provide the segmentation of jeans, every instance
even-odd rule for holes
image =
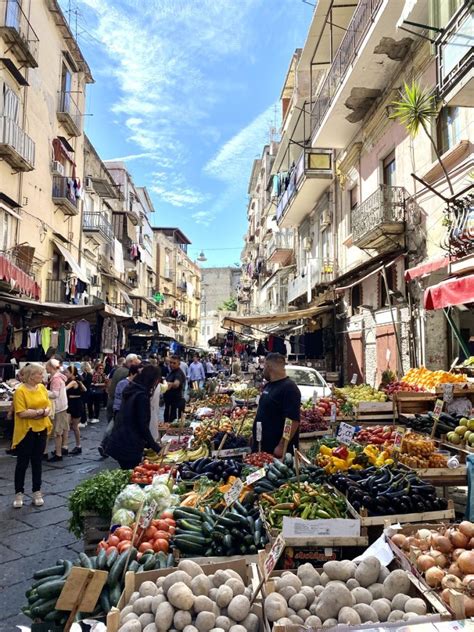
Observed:
[[[40,432],[29,431],[17,446],[17,459],[15,471],[15,493],[24,493],[24,489],[25,477],[28,466],[31,461],[32,477],[32,489],[33,493],[41,490],[42,476],[42,462],[47,440],[47,433],[46,429]]]
[[[99,418],[100,411],[102,406],[105,405],[105,400],[106,394],[102,391],[93,392],[91,393],[92,407],[93,417],[97,419]]]

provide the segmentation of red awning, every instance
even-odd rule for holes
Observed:
[[[446,256],[441,257],[429,260],[426,262],[410,268],[405,271],[405,279],[407,282],[412,280],[418,278],[429,275],[433,272],[440,270],[447,267],[449,263],[449,258],[450,257]]]
[[[430,310],[440,309],[461,304],[474,303],[474,275],[464,277],[452,278],[426,289],[424,295],[424,305],[425,309]]]
[[[3,255],[0,255],[0,279],[11,284],[12,289],[16,290],[27,296],[38,300],[40,297],[40,288],[34,279],[10,261]]]

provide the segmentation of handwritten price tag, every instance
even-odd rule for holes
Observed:
[[[245,447],[244,448],[224,449],[220,450],[212,451],[211,456],[214,458],[225,458],[239,456],[243,456],[251,452],[251,447]]]
[[[143,513],[140,519],[140,527],[146,529],[155,516],[158,507],[158,503],[156,501],[152,501],[144,514]]]
[[[285,541],[281,533],[280,533],[274,543],[264,563],[264,575],[267,579],[271,573],[274,569],[278,561],[282,554],[285,547]]]
[[[358,374],[356,373],[354,373],[351,380],[351,384],[355,385],[357,384]]]
[[[227,507],[234,503],[238,499],[243,488],[243,483],[241,479],[236,479],[232,486],[228,491],[224,493],[224,500]]]
[[[290,437],[292,424],[292,420],[290,419],[286,419],[285,422],[283,432],[283,439],[287,441],[289,441]]]
[[[266,473],[265,468],[260,468],[251,474],[247,476],[245,483],[248,487],[249,486],[253,484],[262,478],[265,477]]]
[[[348,424],[344,422],[341,422],[338,429],[337,435],[337,439],[342,443],[348,445],[352,442],[355,432],[355,427]]]
[[[257,422],[256,425],[256,438],[257,442],[263,441],[262,440],[262,424],[261,422]]]
[[[439,416],[441,413],[443,409],[444,404],[443,400],[437,399],[435,403],[434,409],[433,413],[434,417],[439,418]]]
[[[331,423],[335,423],[336,422],[337,414],[337,408],[335,403],[332,403],[331,406],[330,419]]]
[[[397,450],[400,450],[404,436],[405,436],[406,430],[405,428],[401,426],[397,426],[396,429],[394,437],[393,448]]]

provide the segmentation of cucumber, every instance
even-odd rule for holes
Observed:
[[[114,587],[110,589],[110,595],[109,600],[110,598],[110,606],[112,607],[117,606],[119,600],[122,592],[122,587],[120,583],[117,583]]]
[[[144,565],[150,556],[153,556],[153,551],[149,550],[146,550],[142,555],[139,561],[138,560],[139,565]]]
[[[91,560],[85,553],[81,552],[80,554],[79,552],[79,558],[81,563],[81,567],[89,569],[92,569],[93,567]]]
[[[102,570],[106,568],[107,560],[107,556],[106,551],[103,547],[102,550],[101,548],[97,557],[97,569],[98,569]]]
[[[38,600],[40,598],[36,589],[32,589],[34,590],[29,591],[29,595],[27,597],[29,604],[31,604]]]
[[[262,535],[260,530],[255,530],[254,534],[253,535],[254,544],[255,546],[259,546],[261,539]]]
[[[120,581],[125,569],[127,561],[130,554],[130,560],[134,560],[137,554],[137,550],[133,547],[132,547],[122,552],[116,560],[112,568],[110,569],[107,582],[111,589],[111,594],[113,590]]]
[[[233,521],[233,525],[235,528],[236,524],[242,527],[248,528],[248,526],[247,517],[245,517],[237,513],[227,513],[226,515],[229,519]]]
[[[248,515],[248,511],[247,510],[239,501],[235,501],[233,507],[234,510],[241,515],[245,517]]]
[[[223,542],[224,546],[228,549],[232,548],[233,544],[233,540],[231,535],[229,534],[228,534],[224,536]]]
[[[63,616],[64,616],[64,612],[55,609],[50,612],[44,617],[44,621],[60,621]]]
[[[183,530],[201,533],[203,524],[202,522],[187,520],[181,519],[183,520],[179,520],[177,524],[179,528]]]
[[[182,541],[178,541],[177,542],[175,538],[175,545],[181,552],[186,553],[191,553],[197,555],[201,555],[205,552],[207,544],[204,545],[189,541],[188,539]]]
[[[90,561],[92,568],[93,569],[97,569],[97,556],[92,556],[91,558],[90,556]]]
[[[69,560],[65,560],[64,563],[64,571],[62,576],[63,578],[67,578],[73,566],[72,562]]]
[[[209,538],[205,538],[196,534],[192,533],[194,534],[189,534],[176,536],[174,537],[174,541],[178,540],[182,541],[183,540],[187,540],[194,543],[199,544],[203,546],[212,542],[213,541]]]
[[[54,580],[50,582],[43,584],[37,588],[37,592],[40,598],[45,599],[51,599],[58,596],[61,592],[66,580],[64,579],[60,579],[58,580]]]
[[[129,571],[136,572],[140,567],[139,563],[135,560],[133,560],[129,565],[127,569],[127,571]]]
[[[169,553],[166,560],[166,568],[170,568],[174,567],[174,558],[173,553]]]
[[[196,520],[196,518],[203,520],[203,515],[200,511],[193,508],[179,508],[174,510],[173,515],[175,520],[182,519],[192,519]]]
[[[107,568],[109,569],[113,568],[112,567],[115,563],[118,557],[118,551],[116,550],[108,555],[107,556]]]
[[[55,606],[57,601],[57,596],[53,599],[47,600],[43,600],[39,603],[34,605],[31,609],[31,613],[34,618],[44,619],[45,616],[53,610],[55,610]]]
[[[106,614],[110,611],[111,607],[110,599],[110,595],[108,586],[104,586],[102,590],[99,598],[99,602],[102,609],[105,614]]]
[[[142,566],[142,570],[146,571],[151,570],[155,568],[156,561],[154,555],[149,555],[151,556],[148,556],[145,562]]]
[[[36,581],[32,584],[31,589],[32,590],[36,589],[39,586],[50,581],[55,580],[62,579],[60,578],[64,576],[62,575],[56,575],[52,576],[49,576]]]
[[[33,575],[33,579],[37,580],[56,575],[62,575],[64,568],[64,564],[60,564],[42,569],[37,571]]]

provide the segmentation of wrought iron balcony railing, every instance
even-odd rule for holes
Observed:
[[[70,91],[62,91],[59,95],[59,101],[57,115],[58,119],[72,136],[80,136],[82,132],[82,114],[77,103],[73,97]]]
[[[54,203],[61,207],[63,211],[66,215],[77,215],[79,210],[78,206],[79,202],[79,198],[77,197],[73,179],[61,176],[53,176],[52,198]]]
[[[361,248],[378,249],[383,249],[392,244],[398,243],[399,235],[404,232],[405,216],[405,204],[407,197],[406,190],[402,187],[379,185],[378,189],[351,211],[352,239],[354,245]]]
[[[21,171],[30,171],[34,169],[35,161],[35,143],[18,125],[15,121],[3,115],[0,119],[0,154],[12,167]]]
[[[0,0],[0,34],[5,40],[9,46],[8,47],[22,64],[29,67],[36,68],[38,63],[39,39],[22,8],[20,0]]]
[[[114,237],[113,229],[111,224],[107,218],[101,212],[88,212],[83,214],[83,227],[84,231],[100,233],[104,239],[111,242]]]

